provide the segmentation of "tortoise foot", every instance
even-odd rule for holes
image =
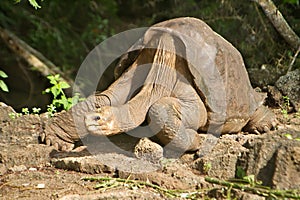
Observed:
[[[74,147],[75,146],[74,142],[70,142],[66,141],[59,137],[54,133],[51,131],[43,133],[40,135],[41,141],[41,142],[46,144],[48,146],[53,146],[56,150],[67,151],[71,151]]]
[[[261,106],[255,111],[247,125],[245,126],[244,130],[248,132],[258,134],[263,133],[270,132],[271,129],[275,128],[278,122],[274,113],[266,107],[265,106]]]
[[[45,144],[49,146],[54,146],[55,149],[65,151],[69,151],[73,149],[74,147],[74,143],[79,140],[79,136],[77,134],[76,127],[71,123],[72,119],[70,116],[70,113],[64,112],[60,113],[59,113],[55,116],[45,125],[45,129],[44,130],[40,135],[40,141]]]

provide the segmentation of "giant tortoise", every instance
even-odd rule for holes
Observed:
[[[75,141],[79,140],[78,132],[102,136],[109,136],[126,132],[141,125],[144,121],[148,121],[150,127],[161,144],[168,145],[173,149],[196,150],[199,146],[198,132],[208,132],[215,135],[244,131],[254,133],[268,132],[274,126],[275,116],[268,108],[263,105],[265,95],[254,90],[251,85],[248,76],[242,57],[238,50],[201,20],[189,17],[183,17],[169,20],[156,24],[148,29],[141,39],[137,41],[119,61],[115,68],[116,80],[104,91],[91,96],[87,100],[76,105],[68,112],[61,113],[53,119],[51,123],[46,126],[41,138],[49,145],[53,145],[60,149],[64,150],[72,148]],[[76,131],[73,117],[77,118],[76,122],[79,129]]]

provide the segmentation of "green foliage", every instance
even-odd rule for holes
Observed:
[[[55,105],[51,104],[49,105],[47,105],[47,112],[50,117],[53,117],[56,112],[57,112],[56,107]]]
[[[5,92],[9,92],[9,90],[7,86],[4,81],[0,79],[0,86],[1,90]],[[7,78],[8,77],[6,73],[4,71],[0,70],[0,78]]]
[[[80,98],[79,94],[75,94],[73,97],[69,97],[69,98],[65,95],[64,90],[70,88],[70,85],[64,81],[62,81],[59,74],[55,74],[57,75],[51,75],[47,76],[52,87],[45,89],[44,93],[48,93],[53,95],[53,99],[51,104],[47,106],[47,111],[51,117],[52,116],[53,116],[56,111],[57,113],[57,108],[59,109],[68,110],[74,105],[83,100],[83,98]]]
[[[7,115],[12,119],[16,119],[18,117],[22,116],[22,113],[18,113],[12,112]]]
[[[32,112],[30,112],[30,109],[26,107],[24,107],[23,109],[22,107],[21,113],[18,113],[12,112],[8,114],[11,119],[15,119],[24,115],[28,115],[32,113],[33,114],[39,114],[41,110],[41,108],[32,107],[34,108],[32,108]]]
[[[79,94],[76,93],[73,97],[66,97],[64,90],[70,88],[70,85],[64,81],[62,81],[59,74],[55,75],[51,75],[47,76],[49,83],[53,86],[49,88],[48,88],[43,91],[43,93],[48,93],[54,96],[51,104],[47,106],[47,112],[51,118],[55,113],[60,110],[68,110],[74,105],[83,100],[84,100],[84,98],[80,98]],[[35,114],[39,114],[41,110],[41,108],[39,108],[33,107],[31,113],[29,108],[25,107],[24,106],[21,113],[11,113],[9,114],[10,118],[14,119],[23,115]]]
[[[246,176],[246,172],[245,171],[241,166],[237,166],[236,173],[236,177],[240,179],[242,179]]]
[[[41,110],[41,108],[39,108],[33,107],[32,109],[32,113],[35,114],[39,114]]]
[[[240,166],[237,166],[236,172],[236,176],[238,179],[236,180],[241,180],[245,182],[246,183],[250,184],[251,186],[260,185],[263,183],[259,181],[257,181],[255,180],[255,176],[253,174],[249,175],[246,175],[246,173],[244,169]]]
[[[9,1],[3,1],[0,5],[0,25],[14,32],[19,37],[43,54],[47,59],[60,66],[61,70],[74,77],[77,70],[87,54],[97,45],[105,39],[113,34],[115,25],[118,20],[117,14],[118,6],[115,0],[95,0],[91,1],[81,0],[72,1],[72,2],[57,0],[43,1],[42,7],[36,11],[26,1],[18,0],[19,4],[15,6]],[[41,5],[40,1],[34,0],[31,5]]]
[[[299,5],[299,0],[283,0],[283,3],[294,4],[295,5]]]
[[[47,93],[52,93],[54,97],[54,100],[57,100],[59,95],[66,97],[65,96],[63,89],[71,88],[70,87],[70,85],[64,81],[61,81],[60,76],[59,74],[55,75],[51,75],[47,76],[47,79],[49,79],[50,84],[54,85],[50,88],[48,88],[44,91]]]
[[[22,113],[26,114],[24,115],[29,115],[29,113],[30,113],[28,108],[22,108]]]
[[[204,164],[203,169],[204,173],[206,174],[211,170],[212,166],[213,165],[209,162],[208,162]]]

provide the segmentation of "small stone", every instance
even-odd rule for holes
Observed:
[[[39,189],[44,189],[45,188],[45,184],[41,183],[39,184],[38,184],[36,188]]]
[[[37,171],[37,168],[31,168],[33,167],[29,168],[29,171]]]
[[[159,162],[159,160],[163,158],[163,148],[158,144],[154,142],[147,138],[141,138],[137,145],[135,146],[134,153],[137,158],[147,160],[153,162]]]

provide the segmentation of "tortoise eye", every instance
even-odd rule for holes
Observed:
[[[100,120],[100,116],[95,116],[94,119],[96,121]]]

